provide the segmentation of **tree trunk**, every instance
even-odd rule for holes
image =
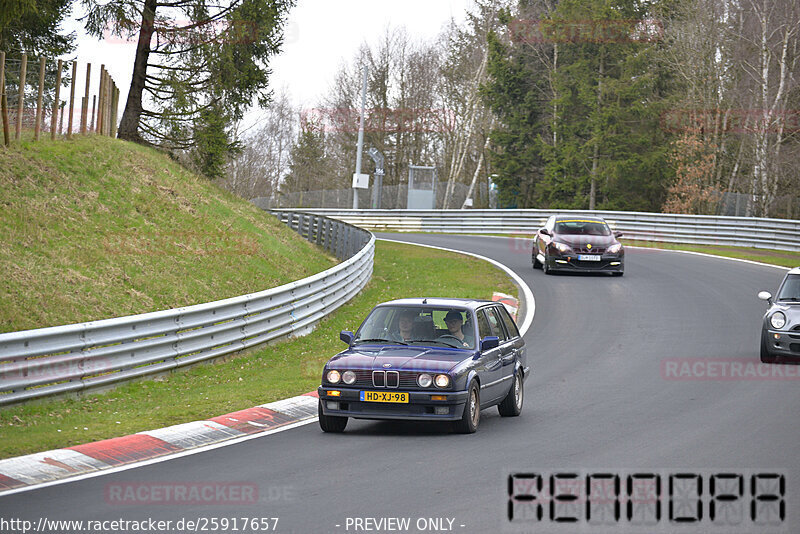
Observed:
[[[594,130],[594,141],[591,176],[589,205],[589,209],[594,211],[596,204],[596,186],[598,165],[599,153],[599,139],[600,131],[596,124]],[[604,63],[602,51],[600,57],[598,79],[597,106],[597,120],[599,120],[602,106],[602,94],[604,67]]]
[[[122,116],[118,134],[118,138],[139,143],[144,142],[139,132],[140,117],[143,109],[142,102],[143,90],[145,86],[147,65],[151,48],[150,44],[154,28],[154,23],[157,0],[145,0],[142,12],[142,22],[136,52],[132,78],[125,109]]]

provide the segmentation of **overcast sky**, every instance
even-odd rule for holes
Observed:
[[[297,0],[297,5],[291,10],[285,32],[285,41],[282,53],[272,59],[270,65],[273,71],[271,85],[275,90],[285,87],[298,107],[313,107],[328,88],[339,65],[352,59],[361,42],[376,43],[386,27],[405,26],[410,36],[425,39],[435,36],[452,17],[459,21],[464,21],[466,10],[473,5],[473,0]],[[100,64],[104,64],[120,89],[120,117],[122,112],[130,83],[136,43],[123,42],[115,37],[99,40],[88,37],[74,18],[81,15],[77,5],[73,18],[64,25],[66,30],[76,30],[78,37],[79,84],[75,94],[82,94],[81,88],[87,61],[92,63],[92,93],[97,80],[97,73]]]

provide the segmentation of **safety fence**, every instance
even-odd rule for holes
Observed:
[[[426,232],[464,234],[509,234],[532,235],[542,227],[549,215],[568,214],[576,216],[599,216],[605,218],[615,230],[623,232],[626,238],[647,241],[712,245],[722,245],[800,251],[800,220],[692,215],[683,215],[637,212],[528,209],[518,210],[355,210],[305,209],[303,211],[335,218],[372,231],[395,232]]]
[[[103,387],[123,381],[163,372],[215,358],[270,341],[306,333],[322,318],[355,296],[370,279],[373,267],[375,237],[371,233],[348,224],[321,216],[282,211],[278,217],[296,231],[344,261],[332,268],[307,278],[260,292],[193,306],[84,323],[0,334],[0,406],[47,396]]]
[[[100,65],[96,88],[92,88],[92,64],[87,62],[85,72],[78,73],[78,61],[49,60],[45,57],[31,58],[25,53],[8,54],[0,50],[0,111],[3,127],[3,142],[7,147],[13,139],[19,142],[23,131],[33,130],[34,140],[39,140],[42,132],[49,132],[50,139],[55,139],[57,135],[65,135],[68,139],[75,133],[85,134],[90,132],[115,137],[117,129],[117,114],[120,92],[104,65]],[[62,97],[62,88],[65,92],[69,87],[69,98]],[[76,95],[76,90],[82,90],[83,95]]]

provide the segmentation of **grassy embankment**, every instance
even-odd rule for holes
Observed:
[[[171,308],[215,300],[269,288],[330,268],[335,262],[271,216],[188,171],[155,150],[97,135],[68,141],[23,143],[0,152],[0,332],[52,326]]]
[[[229,295],[198,298],[183,286],[222,288],[236,295],[284,282],[282,278],[269,285],[262,273],[272,256],[271,246],[300,247],[294,256],[281,256],[274,261],[287,270],[299,254],[306,254],[312,267],[293,276],[299,278],[327,266],[330,262],[262,213],[192,176],[159,155],[140,147],[124,145],[123,153],[109,161],[105,153],[120,143],[98,138],[107,145],[25,147],[20,152],[45,152],[47,160],[60,153],[73,163],[20,162],[21,154],[12,155],[11,161],[28,182],[26,195],[41,205],[37,190],[47,190],[59,215],[42,214],[45,218],[76,240],[72,245],[50,237],[52,230],[31,211],[24,218],[34,237],[18,227],[15,240],[26,239],[37,249],[29,252],[4,237],[0,271],[5,274],[15,254],[26,254],[36,276],[16,283],[15,290],[29,293],[30,304],[25,303],[22,295],[16,295],[18,319],[9,314],[7,330],[53,324],[171,307],[170,298],[182,305]],[[155,379],[126,384],[110,392],[10,407],[0,411],[0,458],[73,445],[214,416],[310,391],[319,384],[321,367],[328,358],[343,348],[337,334],[341,329],[354,329],[376,302],[412,295],[489,298],[494,290],[516,295],[516,289],[504,274],[485,262],[459,255],[404,245],[378,242],[373,278],[362,293],[322,322],[311,335],[257,349],[207,365],[198,366]],[[173,218],[158,217],[156,206],[170,206],[181,212],[187,203],[210,224],[203,231],[209,236],[192,244],[191,252],[153,231]],[[147,237],[125,238],[126,253],[108,256],[108,234],[96,230],[88,233],[80,228],[121,228],[111,235],[125,235],[131,218]],[[22,202],[19,179],[0,171],[7,205]],[[67,178],[70,174],[86,175],[84,159],[106,183],[85,188]],[[147,280],[157,275],[172,276],[171,283],[160,282],[145,294]],[[141,196],[141,207],[129,209],[119,197]],[[143,306],[131,289],[150,296],[157,305]],[[49,299],[56,309],[28,313],[23,310],[39,306]],[[213,240],[217,228],[228,228],[231,233]],[[60,254],[49,254],[49,242],[60,245]],[[128,179],[109,179],[124,168]],[[92,191],[98,191],[93,203],[82,199]],[[51,277],[40,287],[32,282],[47,275]],[[192,262],[217,262],[198,269]],[[256,287],[250,287],[252,276],[262,277]],[[225,223],[214,225],[215,217],[224,216]],[[2,225],[14,228],[4,215]],[[4,161],[9,155],[0,152],[0,166]],[[127,208],[128,220],[117,212]],[[56,174],[50,186],[45,176]],[[23,217],[16,206],[16,221]],[[75,270],[88,280],[70,274]],[[243,229],[255,231],[242,237]],[[71,275],[74,281],[58,280]],[[138,188],[136,196],[126,190]],[[99,262],[95,268],[87,257]],[[141,253],[155,248],[159,253]],[[13,292],[4,286],[4,296]],[[96,305],[83,304],[94,298]],[[150,178],[138,180],[137,173]]]

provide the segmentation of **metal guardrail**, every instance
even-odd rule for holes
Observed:
[[[345,223],[320,216],[285,211],[275,215],[307,239],[323,247],[344,261],[337,266],[307,278],[260,292],[193,306],[91,322],[0,334],[0,406],[46,396],[100,387],[212,359],[266,342],[307,332],[323,317],[349,300],[360,291],[371,277],[373,266],[375,237],[366,231]]]
[[[623,232],[626,238],[649,241],[712,245],[724,245],[796,251],[800,251],[800,220],[669,214],[639,212],[525,209],[512,210],[375,210],[303,209],[304,212],[329,216],[372,231],[401,232],[429,232],[463,234],[532,234],[542,227],[548,217],[555,214],[571,214],[577,216],[600,216],[605,218],[615,230]]]

